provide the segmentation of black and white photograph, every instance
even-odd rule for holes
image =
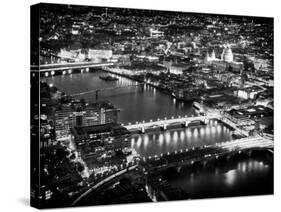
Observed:
[[[182,200],[189,201],[204,199],[266,195],[273,195],[274,191],[274,17],[192,12],[148,9],[66,4],[40,3],[30,6],[30,176],[31,180],[30,205],[37,208],[51,208],[91,206],[136,203],[151,203]]]

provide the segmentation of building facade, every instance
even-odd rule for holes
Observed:
[[[77,126],[93,126],[101,124],[112,123],[116,123],[118,120],[118,112],[119,110],[109,103],[105,102],[101,103],[98,103],[85,106],[69,105],[65,105],[56,110],[54,116],[55,122],[55,126],[56,138],[59,139],[66,137],[70,135],[70,129],[71,129]]]

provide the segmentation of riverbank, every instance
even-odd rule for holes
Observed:
[[[173,101],[172,96],[158,91],[160,89],[152,88],[148,88],[151,86],[130,86],[136,83],[135,79],[122,76],[120,76],[118,81],[110,82],[106,82],[100,79],[101,72],[90,72],[87,73],[57,76],[47,78],[48,82],[69,94],[98,89],[102,90],[99,97],[100,100],[108,100],[121,109],[119,120],[122,123],[156,120],[160,118],[182,115],[186,115],[191,116],[194,111],[191,104],[183,102]],[[142,153],[142,156],[158,155],[162,153],[175,151],[179,149],[184,149],[195,146],[200,146],[209,145],[217,142],[228,141],[232,139],[231,130],[226,126],[216,121],[212,121],[211,125],[205,125],[198,127],[192,127],[163,131],[141,134],[132,137],[131,141],[131,146],[136,149],[138,153]],[[254,161],[249,157],[246,162],[236,163],[233,168],[227,171],[215,172],[217,171],[207,172],[204,168],[195,173],[181,176],[180,180],[177,173],[172,172],[177,187],[182,188],[186,186],[186,192],[194,198],[202,198],[203,195],[216,192],[217,196],[224,196],[225,192],[230,186],[233,191],[237,186],[237,190],[241,189],[242,185],[254,182],[252,187],[257,187],[261,184],[269,185],[266,183],[274,180],[270,178],[261,179],[255,181],[255,174],[261,172],[246,172],[242,175],[244,167],[259,167],[259,161]],[[79,97],[95,101],[92,94],[86,94]],[[257,194],[255,189],[251,191],[252,195]],[[240,173],[242,177],[234,177],[239,175]],[[224,188],[218,191],[218,187]],[[231,184],[232,180],[237,183]],[[120,90],[115,88],[120,86]],[[224,165],[227,169],[228,164]]]
[[[136,77],[135,75],[131,76],[127,74],[124,74],[112,71],[110,68],[105,68],[101,70],[109,73],[114,74],[118,76],[126,77],[127,78],[150,86],[156,88],[161,91],[165,93],[170,95],[173,98],[179,101],[186,102],[193,102],[193,100],[186,100],[182,98],[180,98],[175,95],[174,96],[174,92],[168,89],[152,83],[148,82],[143,79],[142,79],[137,75]]]

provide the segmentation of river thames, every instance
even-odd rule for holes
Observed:
[[[95,90],[100,90],[98,99],[99,101],[108,100],[120,109],[119,118],[120,123],[128,124],[128,122],[144,121],[154,120],[165,117],[169,118],[173,116],[184,115],[190,115],[194,114],[192,107],[192,102],[186,103],[178,102],[167,94],[159,91],[155,88],[148,85],[144,85],[123,77],[115,76],[120,80],[116,81],[104,81],[98,77],[104,74],[104,72],[99,71],[92,73],[87,73],[55,76],[46,78],[48,83],[51,83],[62,91],[68,94],[73,94]],[[91,102],[95,102],[96,100],[95,92],[77,96],[77,98],[84,98]]]
[[[192,102],[181,102],[162,92],[151,86],[140,84],[132,80],[118,76],[118,81],[104,81],[99,78],[105,72],[97,71],[98,72],[64,75],[60,75],[44,78],[49,84],[51,83],[62,91],[68,94],[73,94],[100,89],[98,101],[108,100],[120,109],[119,118],[119,122],[124,124],[133,123],[137,121],[146,121],[166,118],[175,117],[181,115],[196,115],[192,107]],[[182,188],[193,198],[216,197],[242,195],[269,194],[273,192],[273,163],[268,161],[268,157],[259,156],[253,157],[233,159],[226,164],[221,164],[213,168],[203,168],[198,171],[183,170],[181,173],[170,173],[165,176],[172,185]],[[206,145],[232,140],[232,131],[223,124],[215,120],[210,120],[208,124],[206,125],[162,131],[151,132],[144,134],[136,134],[131,137],[131,145],[142,157],[152,156],[187,148]],[[79,98],[84,98],[91,102],[96,102],[95,92],[79,96]]]

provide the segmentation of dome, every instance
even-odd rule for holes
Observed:
[[[222,55],[222,60],[226,62],[233,62],[233,55],[232,51],[230,47],[228,47],[224,49]]]

